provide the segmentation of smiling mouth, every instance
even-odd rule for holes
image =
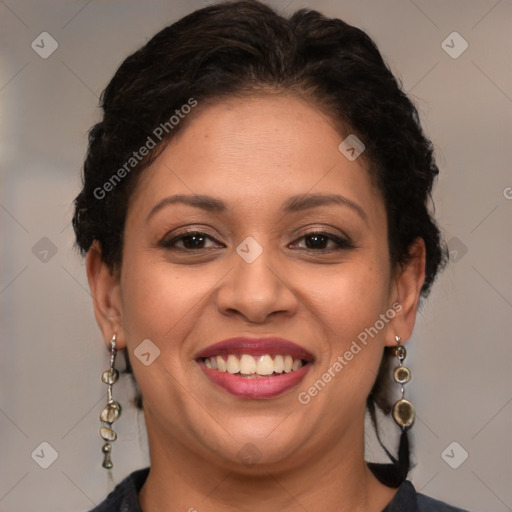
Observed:
[[[225,354],[199,359],[207,367],[222,373],[227,373],[249,379],[266,378],[293,373],[309,363],[306,360],[294,358],[289,354],[275,355],[266,354],[257,356],[246,354]]]

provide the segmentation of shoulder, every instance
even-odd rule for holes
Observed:
[[[411,481],[403,481],[393,499],[382,512],[469,512],[469,511],[459,508],[436,499],[432,498],[420,493],[417,493]]]
[[[108,495],[102,502],[89,512],[141,512],[138,497],[138,492],[142,487],[149,473],[149,467],[147,467],[133,472],[124,478]]]
[[[456,507],[443,502],[424,495],[420,493],[416,494],[417,502],[417,508],[418,512],[468,512],[467,510]]]
[[[403,480],[397,472],[396,466],[392,464],[368,463],[369,467],[381,483],[390,487],[396,487],[397,491],[391,501],[382,512],[470,512],[456,507],[417,492],[413,484],[410,480]]]

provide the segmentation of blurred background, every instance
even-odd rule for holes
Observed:
[[[115,425],[119,437],[113,446],[114,482],[109,481],[102,462],[99,415],[107,391],[99,376],[108,366],[108,355],[95,322],[83,261],[73,249],[72,202],[80,187],[80,174],[90,127],[99,120],[98,98],[122,60],[165,26],[212,1],[168,1],[84,0],[48,1],[0,0],[0,350],[0,512],[81,512],[93,508],[128,473],[149,464],[143,416],[128,404],[134,391],[126,376],[115,386],[116,397],[123,405],[123,416]],[[440,277],[419,315],[406,362],[414,375],[406,394],[416,404],[417,420],[412,431],[415,466],[409,476],[418,491],[472,511],[501,512],[512,510],[512,320],[512,95],[511,54],[512,2],[508,0],[310,0],[267,1],[285,14],[307,6],[367,30],[419,108],[426,133],[434,142],[441,171],[435,191],[436,215],[451,250],[452,262]],[[392,420],[381,421],[384,442],[395,451],[398,432]],[[368,428],[367,460],[387,461]]]

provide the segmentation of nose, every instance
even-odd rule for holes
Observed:
[[[251,323],[267,323],[279,313],[285,316],[292,316],[297,312],[298,300],[292,289],[294,283],[287,282],[287,276],[281,265],[277,265],[271,258],[271,250],[265,250],[252,262],[247,262],[237,253],[233,251],[232,264],[232,269],[222,282],[217,294],[217,305],[220,312],[225,315],[241,315],[247,321]]]

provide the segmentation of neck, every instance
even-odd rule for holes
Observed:
[[[381,512],[392,499],[397,490],[385,486],[379,482],[368,468],[364,459],[364,444],[363,429],[356,444],[352,435],[342,436],[325,451],[315,450],[314,455],[310,455],[305,463],[286,468],[269,465],[244,467],[237,471],[236,466],[216,464],[210,459],[206,460],[179,443],[163,435],[149,435],[149,432],[155,432],[154,425],[148,425],[151,467],[148,477],[139,494],[140,505],[143,512],[154,512],[160,510],[181,510],[193,512],[207,508],[209,512],[265,512],[269,510],[288,512],[300,510],[317,511],[335,510],[341,512]]]

